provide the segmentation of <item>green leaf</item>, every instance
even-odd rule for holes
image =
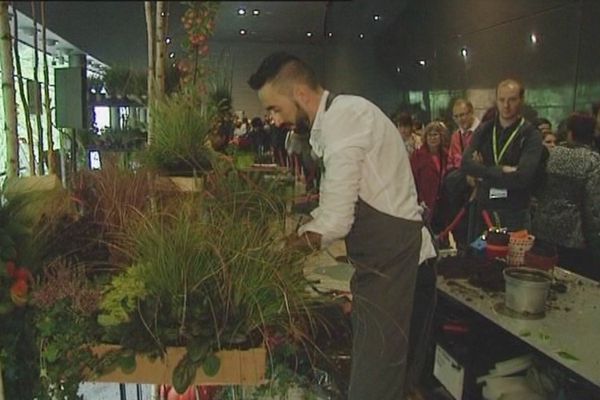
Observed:
[[[5,260],[13,260],[17,257],[17,252],[14,246],[7,246],[9,247],[4,247],[1,252],[0,257]]]
[[[519,333],[519,336],[523,337],[527,337],[531,336],[531,332],[529,331],[524,331]]]
[[[211,353],[204,361],[202,365],[203,370],[206,376],[207,376],[211,377],[216,375],[219,371],[221,362],[219,357],[217,357],[215,353]]]
[[[576,361],[579,361],[579,359],[571,354],[567,352],[563,351],[559,351],[558,354],[561,357],[565,359]]]
[[[127,352],[120,358],[119,362],[119,366],[124,374],[131,374],[136,368],[136,360],[135,353],[133,352]]]
[[[192,383],[195,376],[197,368],[195,364],[185,355],[180,361],[175,368],[173,372],[173,386],[178,394],[183,394]]]
[[[202,363],[206,358],[210,350],[210,345],[207,341],[193,340],[188,344],[187,349],[188,352],[187,355],[192,362],[197,363]]]
[[[44,350],[44,355],[46,359],[49,363],[52,363],[56,361],[58,357],[59,351],[58,347],[54,344],[49,344],[45,351]]]

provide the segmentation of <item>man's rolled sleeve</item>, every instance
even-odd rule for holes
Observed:
[[[330,154],[325,154],[324,162],[326,174],[321,184],[319,207],[312,213],[315,219],[299,228],[299,234],[310,231],[322,234],[321,242],[323,249],[333,242],[346,236],[350,230],[354,221],[355,205],[357,201],[360,183],[361,171],[365,155],[365,149],[360,146],[349,143]]]

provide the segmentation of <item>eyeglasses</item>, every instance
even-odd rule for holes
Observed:
[[[467,116],[471,114],[471,112],[465,112],[467,113],[454,114],[453,117],[455,119],[459,119]]]

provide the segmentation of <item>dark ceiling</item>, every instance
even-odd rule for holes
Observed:
[[[230,42],[303,43],[322,44],[325,40],[334,43],[339,41],[360,40],[359,34],[363,33],[365,40],[375,37],[383,32],[387,26],[394,22],[409,0],[356,0],[350,1],[233,1],[221,2],[216,21],[215,41]],[[146,65],[147,50],[144,6],[142,1],[45,1],[47,25],[49,29],[100,60],[110,65],[127,65],[142,67]],[[183,38],[183,30],[180,20],[186,7],[179,2],[167,2],[169,9],[169,33],[173,40],[170,51],[177,53]],[[42,3],[18,1],[13,4],[20,11],[31,16],[31,3]],[[248,11],[245,16],[240,16],[237,11],[240,7]],[[244,37],[239,34],[240,28],[249,32]],[[254,9],[261,11],[258,16],[251,15]],[[373,19],[375,15],[379,16],[378,20]],[[306,36],[311,31],[311,37]]]

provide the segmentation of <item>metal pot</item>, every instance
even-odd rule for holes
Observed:
[[[505,306],[509,309],[519,313],[536,314],[540,314],[544,313],[546,300],[552,280],[552,275],[544,271],[530,268],[518,267],[516,268],[506,268],[503,272],[505,280]]]

